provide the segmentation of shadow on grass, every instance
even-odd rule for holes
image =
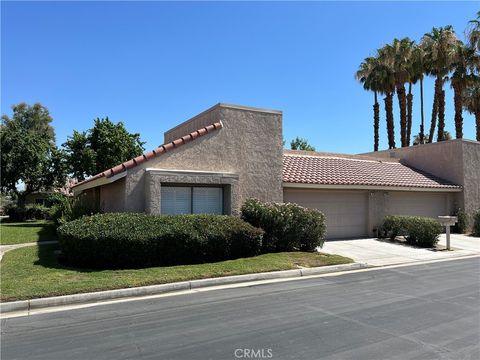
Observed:
[[[61,260],[59,244],[50,244],[38,246],[38,260],[33,263],[37,265],[48,268],[60,269],[69,270],[88,273],[92,272],[101,271],[96,269],[89,269],[74,267],[64,263]]]

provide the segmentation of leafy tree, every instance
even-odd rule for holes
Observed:
[[[315,151],[315,147],[309,144],[307,139],[296,137],[295,139],[291,141],[290,145],[292,150],[298,150],[311,151]]]
[[[95,118],[93,128],[85,132],[74,131],[73,135],[62,145],[65,149],[68,167],[70,173],[79,180],[83,180],[87,177],[113,167],[123,162],[142,154],[144,150],[144,143],[140,139],[140,135],[136,133],[134,134],[128,133],[122,121],[115,124],[106,117],[105,119]]]
[[[412,54],[414,42],[407,38],[401,39],[394,39],[392,44],[388,44],[379,50],[379,55],[383,62],[388,65],[393,74],[394,81],[399,104],[400,116],[400,122],[401,144],[402,147],[408,146],[407,135],[407,101],[405,85],[406,81],[410,83],[411,70],[410,72]],[[411,94],[411,84],[410,86],[410,96]]]
[[[452,26],[448,26],[438,28],[434,27],[430,33],[426,33],[422,38],[421,45],[425,52],[425,61],[427,73],[431,75],[435,76],[435,86],[434,99],[432,111],[432,118],[429,139],[432,143],[437,119],[438,116],[438,137],[437,141],[442,141],[445,124],[445,92],[442,87],[454,61],[455,47],[459,43]]]
[[[469,79],[463,91],[462,98],[462,104],[464,109],[475,116],[476,124],[476,140],[480,142],[480,77],[474,76]]]
[[[2,192],[13,192],[18,198],[21,204],[27,194],[41,190],[65,185],[65,164],[61,151],[56,148],[54,130],[51,125],[52,119],[47,108],[38,103],[31,106],[24,103],[12,106],[13,114],[12,118],[3,114],[0,130],[1,156],[1,186]],[[17,188],[20,183],[24,184],[25,188],[22,192]]]
[[[374,57],[368,57],[361,63],[359,68],[355,75],[356,79],[362,83],[365,90],[373,91],[374,95],[373,113],[374,123],[374,151],[378,151],[379,147],[379,134],[380,112],[380,106],[378,102],[378,93],[382,93],[381,83],[381,79],[380,77],[381,73],[380,68],[382,66],[378,59]]]

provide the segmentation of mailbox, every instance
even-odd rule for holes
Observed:
[[[438,220],[442,226],[445,226],[446,230],[446,246],[447,250],[450,250],[450,226],[454,226],[457,221],[458,220],[456,216],[438,216]]]

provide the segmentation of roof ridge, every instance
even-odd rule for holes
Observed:
[[[159,156],[164,153],[170,151],[207,134],[213,131],[221,129],[224,126],[221,120],[212,124],[205,126],[168,143],[163,144],[156,148],[150,151],[124,162],[109,169],[107,169],[81,182],[75,184],[71,187],[74,188],[78,186],[103,177],[109,178],[143,163]]]
[[[367,158],[356,158],[357,155],[351,155],[347,154],[343,155],[341,154],[335,155],[334,153],[330,154],[326,153],[305,154],[301,153],[297,154],[291,153],[286,153],[284,152],[283,156],[302,157],[320,158],[337,159],[359,161],[373,162],[382,163],[397,164],[401,163],[396,159],[389,159],[371,158],[373,157]]]

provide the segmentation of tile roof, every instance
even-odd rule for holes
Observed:
[[[151,151],[127,161],[112,168],[106,170],[72,186],[73,188],[100,178],[104,177],[108,178],[123,172],[140,164],[157,157],[182,145],[192,141],[211,132],[222,128],[223,126],[222,122],[217,122],[197,130],[171,142],[161,145],[157,148]]]
[[[332,185],[356,185],[400,187],[411,188],[443,188],[447,189],[460,188],[459,186],[422,171],[407,166],[396,161],[382,160],[362,156],[340,155],[312,153],[314,155],[307,155],[303,152],[285,151],[283,158],[283,182],[290,183]]]

